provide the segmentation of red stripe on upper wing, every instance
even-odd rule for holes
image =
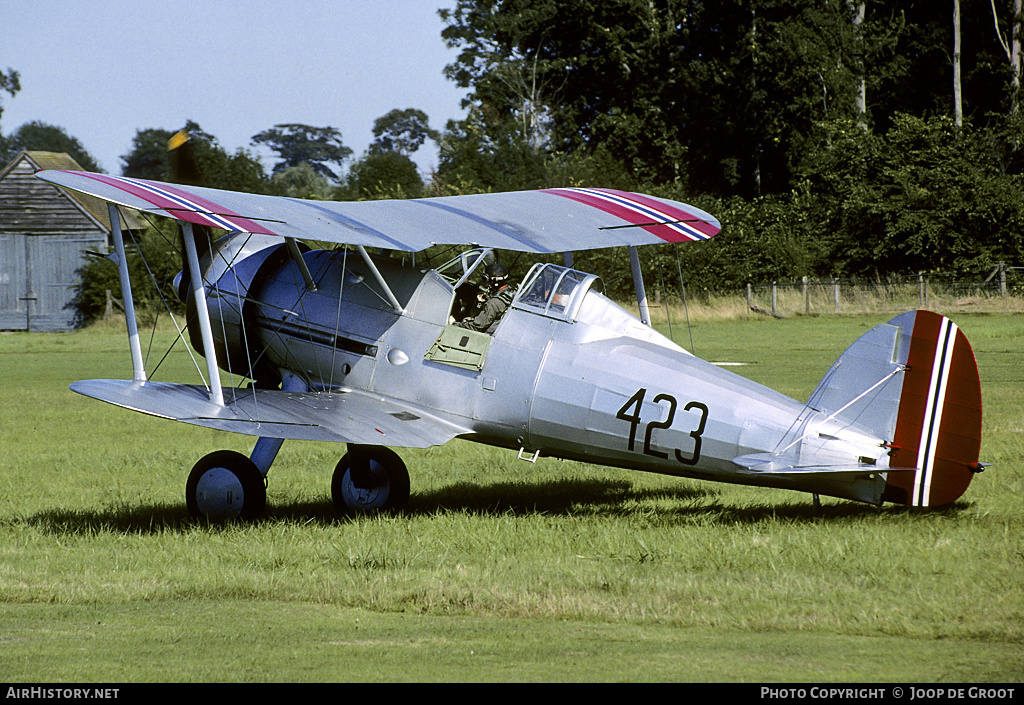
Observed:
[[[245,232],[256,234],[273,235],[277,234],[258,223],[218,204],[192,193],[177,188],[169,184],[160,184],[163,189],[191,202],[227,220]]]
[[[714,224],[696,217],[691,213],[645,195],[608,189],[597,189],[603,192],[617,195],[626,198],[637,203],[659,211],[666,215],[672,220],[685,221],[687,226],[697,230],[709,238],[718,234],[722,229]]]
[[[263,226],[206,199],[162,183],[155,183],[124,177],[117,177],[81,171],[81,175],[111,186],[137,197],[161,209],[173,213],[173,217],[200,225],[224,228],[223,224],[200,211],[205,210],[222,218],[242,231],[260,234],[275,234]],[[195,211],[176,201],[160,194],[157,190],[163,190],[186,201],[196,207]]]
[[[670,225],[652,224],[652,216],[583,191],[564,189],[550,189],[543,192],[570,199],[599,209],[631,224],[636,225],[667,242],[683,242],[696,240],[701,238],[687,233],[681,228]],[[692,214],[648,198],[648,203],[643,203],[632,193],[609,191],[601,191],[633,201],[640,205],[660,211],[666,221],[687,221],[686,225],[692,227],[697,223],[689,222],[696,219]],[[719,232],[715,230],[709,236]],[[705,230],[697,230],[703,234]]]
[[[177,208],[178,204],[171,200],[136,185],[132,180],[89,172],[80,172],[81,176],[95,180],[118,189],[141,199],[161,209]],[[189,222],[205,225],[210,225],[209,219],[204,217],[201,220],[198,214],[186,212],[181,219],[189,220]],[[184,215],[191,216],[186,218]]]

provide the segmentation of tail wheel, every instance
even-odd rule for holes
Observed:
[[[212,452],[199,460],[191,470],[186,485],[186,504],[192,516],[216,520],[233,519],[252,520],[262,517],[266,510],[266,487],[263,477],[252,460],[238,452],[227,450]]]
[[[398,511],[406,506],[410,493],[410,480],[405,464],[397,454],[385,447],[367,447],[358,450],[355,455],[362,461],[362,467],[353,466],[353,452],[346,453],[336,466],[332,480],[332,498],[336,509],[339,513],[349,511],[365,512]]]

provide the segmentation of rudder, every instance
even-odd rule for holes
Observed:
[[[893,472],[889,474],[882,500],[912,506],[937,506],[952,503],[965,492],[974,474],[980,470],[979,458],[982,414],[980,383],[974,353],[966,337],[951,320],[933,312],[922,310],[903,314],[888,322],[902,329],[899,356],[904,356],[906,369],[901,390],[889,466],[893,468],[916,468],[916,472]]]

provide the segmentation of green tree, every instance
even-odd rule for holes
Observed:
[[[854,114],[860,77],[854,59],[861,47],[847,0],[524,0],[460,0],[453,9],[440,11],[447,25],[442,34],[449,46],[461,49],[458,59],[445,70],[450,78],[470,90],[469,101],[504,118],[518,121],[528,143],[554,153],[593,152],[603,148],[642,182],[684,181],[694,190],[755,194],[763,191],[786,192],[794,166],[815,139],[814,122]]]
[[[261,162],[248,150],[239,147],[233,154],[226,151],[215,137],[206,132],[194,121],[189,120],[180,131],[188,136],[188,142],[169,156],[169,142],[163,142],[163,151],[167,156],[167,179],[184,181],[207,187],[252,193],[266,193],[269,181]],[[151,154],[153,159],[157,158],[158,139],[163,136],[164,130],[148,131],[147,139],[142,142],[146,154]],[[179,171],[183,166],[191,175],[174,174],[171,156],[176,156],[186,163],[179,165]],[[123,160],[128,161],[130,155]],[[177,131],[168,134],[174,135]]]
[[[869,0],[867,37],[886,38],[888,50],[867,58],[869,105],[874,126],[883,132],[889,129],[898,113],[925,117],[954,114],[953,69],[954,65],[953,2]],[[1009,112],[1013,103],[1013,70],[1001,41],[1000,33],[994,31],[993,9],[997,9],[995,25],[1006,38],[1013,36],[1014,0],[961,0],[960,28],[962,52],[960,58],[963,112],[965,121],[981,125],[988,113]]]
[[[170,162],[168,150],[168,143],[174,133],[170,130],[155,128],[137,130],[136,134],[133,138],[131,150],[121,157],[122,167],[122,175],[130,177],[154,180],[165,180],[169,178],[170,170]]]
[[[270,191],[275,195],[314,200],[329,200],[332,196],[332,190],[331,185],[326,178],[316,172],[307,161],[296,166],[285,169],[273,175],[270,182]]]
[[[395,109],[375,120],[373,130],[375,140],[370,147],[370,151],[393,151],[408,157],[419,149],[427,138],[436,142],[439,138],[439,132],[430,128],[428,116],[421,110],[410,108],[403,110]]]
[[[515,121],[493,114],[487,119],[484,109],[472,108],[466,119],[459,121],[450,120],[439,144],[439,163],[432,187],[439,195],[539,188],[547,187],[547,156],[532,149]]]
[[[1006,57],[1009,70],[1009,92],[1010,112],[1014,114],[1018,111],[1022,64],[1022,32],[1024,32],[1024,0],[1012,0],[1012,6],[1005,6],[1006,26],[1005,32],[1000,23],[1000,13],[994,1],[991,5],[996,36]]]
[[[815,222],[814,230],[826,245],[828,272],[843,275],[901,274],[922,271],[951,271],[968,272],[991,267],[1000,260],[1019,261],[1024,251],[1024,207],[1017,195],[1024,186],[1024,175],[1008,172],[1007,167],[1020,159],[1012,143],[1021,128],[1018,120],[1009,121],[1005,131],[973,128],[968,122],[959,129],[950,115],[926,118],[896,114],[891,128],[882,135],[867,134],[851,122],[830,125],[830,147],[822,152],[814,169],[806,171],[807,189],[814,197],[801,204],[804,215]]]
[[[20,89],[20,76],[17,71],[8,67],[7,72],[0,71],[0,91],[6,92],[13,98]],[[13,158],[13,154],[8,143],[8,139],[0,132],[0,163],[5,165]],[[2,101],[0,101],[0,116],[3,112],[3,108]]]
[[[86,150],[79,140],[69,135],[63,128],[38,121],[32,121],[21,126],[8,137],[8,148],[12,154],[24,150],[30,150],[66,153],[70,156],[86,171],[98,172],[102,171],[96,161]]]
[[[234,153],[229,153],[216,142],[211,144],[200,143],[197,149],[197,161],[202,185],[221,189],[252,193],[266,193],[269,181],[262,164],[251,152],[242,148],[237,149]]]
[[[423,182],[419,175],[416,165],[408,156],[397,151],[381,150],[369,152],[352,166],[347,178],[348,191],[352,199],[371,200],[387,198],[419,198],[423,192]]]
[[[460,86],[471,89],[469,99],[487,119],[466,125],[468,129],[495,133],[488,136],[495,145],[506,143],[513,134],[529,151],[572,152],[604,145],[612,154],[635,170],[648,166],[644,156],[669,149],[668,160],[678,156],[666,121],[658,115],[657,101],[645,76],[663,36],[665,11],[640,0],[569,0],[543,0],[502,2],[462,0],[451,10],[440,11],[448,26],[441,32],[449,47],[462,49],[456,62],[446,68],[446,74]],[[636,138],[640,114],[650,129],[642,140]]]
[[[0,71],[0,91],[6,92],[13,98],[20,90],[20,75],[18,71],[8,67],[7,72]],[[2,115],[3,109],[0,102],[0,115]]]
[[[134,296],[140,318],[145,321],[166,311],[165,304],[177,313],[184,310],[173,287],[174,276],[182,269],[181,254],[176,250],[178,238],[178,222],[160,218],[150,225],[136,241],[136,246],[125,248]],[[103,257],[91,257],[77,272],[78,276],[71,305],[75,312],[76,325],[81,326],[102,318],[106,311],[107,297],[106,292],[110,291],[114,301],[121,301],[121,289],[117,265]]]
[[[340,169],[352,154],[352,150],[343,144],[341,132],[332,127],[314,127],[302,124],[279,124],[252,137],[252,145],[264,145],[278,153],[280,160],[272,169],[273,175],[306,161],[319,174],[333,181],[338,181]],[[327,165],[337,165],[337,173]]]

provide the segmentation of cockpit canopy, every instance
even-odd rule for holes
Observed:
[[[599,291],[603,288],[599,276],[550,263],[537,263],[529,270],[512,303],[513,308],[557,319],[568,321],[574,320],[587,292],[592,289]]]
[[[453,288],[457,288],[467,281],[476,269],[482,265],[485,267],[496,260],[492,248],[481,248],[477,247],[463,252],[436,269],[439,275],[451,284]]]

